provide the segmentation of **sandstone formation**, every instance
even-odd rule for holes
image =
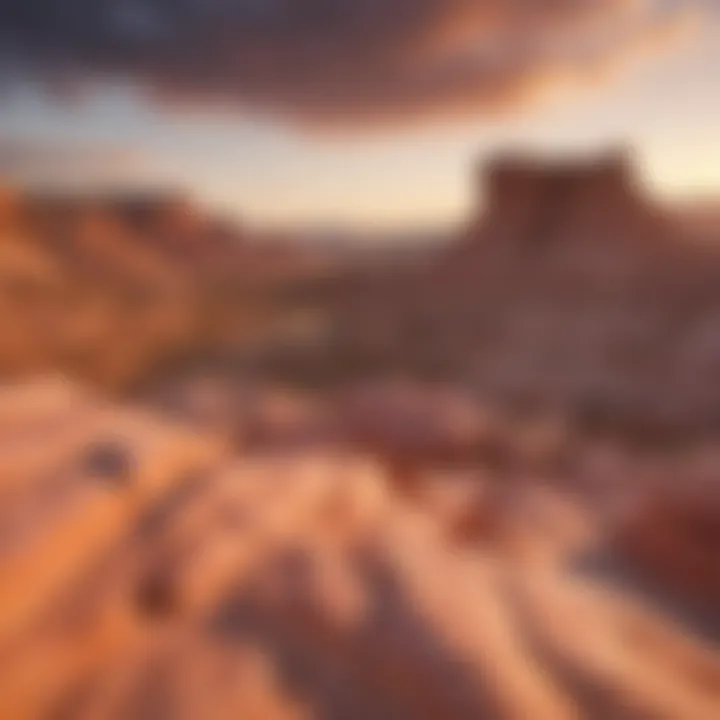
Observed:
[[[2,187],[0,193],[0,319],[3,329],[0,339],[0,376],[7,378],[29,376],[38,371],[59,370],[109,389],[122,389],[152,379],[163,367],[186,361],[191,354],[212,353],[214,348],[238,345],[264,331],[271,318],[274,286],[308,270],[288,252],[280,263],[274,251],[246,243],[244,232],[175,193],[121,193],[97,196],[28,192]]]
[[[645,225],[646,230],[653,229],[649,221],[660,214],[640,188],[631,159],[620,151],[584,161],[536,161],[521,157],[498,158],[481,172],[480,183],[486,210],[471,231],[478,234],[471,240],[477,243],[509,244],[529,248],[547,249],[560,242],[574,245],[598,242],[608,247],[617,242],[629,244],[649,241],[648,237],[638,232]],[[656,223],[654,229],[659,230],[660,224]]]
[[[68,200],[0,193],[0,372],[16,380],[0,387],[0,719],[292,719],[714,720],[720,716],[718,475],[720,264],[716,250],[682,244],[682,233],[642,195],[624,158],[615,156],[585,164],[548,164],[502,159],[488,172],[488,210],[457,244],[415,263],[328,276],[289,253],[235,246],[236,235],[175,194]],[[93,391],[68,382],[67,372],[89,380]],[[67,373],[37,380],[49,368]]]
[[[720,603],[720,564],[717,559],[720,548],[720,504],[716,487],[707,487],[692,493],[679,488],[660,490],[639,502],[618,530],[615,542],[620,552],[646,574],[648,579],[705,609],[714,613]]]
[[[602,541],[601,523],[568,496],[521,485],[481,493],[482,480],[461,474],[430,475],[412,499],[399,492],[379,462],[346,451],[297,448],[290,456],[248,450],[235,456],[225,445],[157,414],[110,404],[57,380],[1,390],[0,407],[2,534],[0,545],[0,716],[10,718],[180,718],[210,720],[226,718],[420,718],[577,719],[652,718],[714,720],[720,708],[720,659],[717,648],[656,608],[599,579],[577,573],[569,562],[575,553]]]
[[[720,398],[714,376],[718,361],[715,327],[720,306],[720,252],[710,244],[691,243],[679,221],[653,203],[636,180],[629,159],[615,153],[586,161],[559,162],[500,159],[482,175],[484,209],[457,241],[416,267],[375,273],[338,286],[334,296],[324,304],[332,318],[324,360],[328,376],[356,377],[399,374],[457,383],[504,405],[560,411],[608,429],[653,424],[659,436],[685,428],[716,427]]]

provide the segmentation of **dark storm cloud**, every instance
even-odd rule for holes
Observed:
[[[439,113],[490,110],[524,101],[548,80],[592,75],[674,27],[691,2],[663,0],[0,0],[0,61],[6,77],[32,76],[56,84],[121,78],[136,83],[160,99],[182,103],[218,103],[256,109],[313,122],[361,123],[377,120],[407,119]]]

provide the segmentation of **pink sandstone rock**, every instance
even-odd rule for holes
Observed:
[[[0,547],[0,716],[14,719],[179,718],[186,720],[340,718],[555,720],[595,717],[716,719],[719,706],[720,659],[716,649],[630,598],[527,553],[505,552],[494,535],[459,542],[447,525],[464,500],[484,501],[457,484],[457,498],[446,497],[443,484],[411,500],[394,491],[379,464],[356,454],[326,451],[230,456],[209,439],[145,411],[104,403],[72,388],[49,384],[1,391],[0,444],[7,433],[43,444],[58,420],[78,431],[67,436],[68,452],[45,457],[45,465],[29,465],[24,482],[6,484],[1,464],[13,461],[9,449],[0,460],[3,541]],[[552,496],[519,487],[490,507],[506,537],[522,537],[524,547],[568,524]],[[100,447],[127,454],[126,462],[87,462],[87,450]],[[570,554],[576,545],[567,535],[557,546]]]

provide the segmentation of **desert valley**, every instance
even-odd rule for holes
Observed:
[[[0,718],[23,718],[465,719],[715,720],[720,714],[720,242],[720,225],[694,223],[659,203],[636,181],[632,159],[615,152],[581,161],[498,157],[478,174],[478,210],[449,241],[390,261],[262,240],[173,194],[82,197],[4,189],[0,206],[0,445]]]

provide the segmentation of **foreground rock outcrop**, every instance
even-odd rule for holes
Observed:
[[[231,452],[226,443],[158,414],[109,404],[64,383],[50,382],[4,389],[0,398],[0,528],[0,716],[10,718],[255,718],[262,720],[293,718],[539,718],[652,718],[714,720],[720,709],[720,655],[710,639],[612,582],[578,571],[571,560],[579,553],[608,546],[616,516],[599,505],[542,485],[493,480],[492,468],[483,465],[452,471],[430,470],[411,496],[401,490],[382,461],[337,448]]]

